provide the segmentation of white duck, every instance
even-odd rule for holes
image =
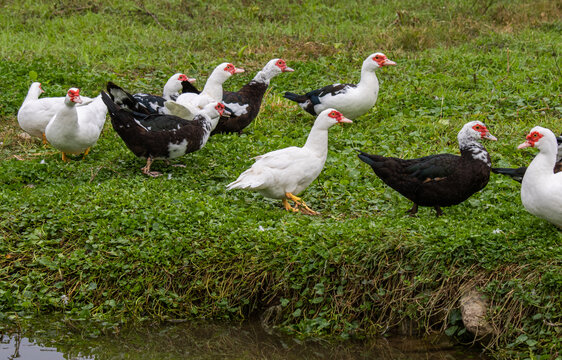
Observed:
[[[528,212],[536,216],[545,219],[562,229],[562,172],[554,173],[553,169],[556,162],[558,150],[556,137],[552,131],[542,127],[538,126],[533,128],[527,136],[526,141],[518,146],[519,149],[530,147],[535,147],[539,149],[539,153],[535,157],[527,169],[522,181],[521,192],[521,199],[524,206]]]
[[[354,119],[368,112],[374,105],[377,99],[379,90],[379,83],[376,75],[375,70],[383,66],[396,65],[396,63],[390,60],[383,53],[375,53],[370,55],[364,60],[361,71],[361,78],[359,84],[342,84],[336,83],[307,93],[303,95],[287,92],[284,95],[285,98],[297,102],[301,108],[313,115],[317,115],[324,110],[328,108],[333,108],[341,112],[346,117]]]
[[[222,63],[216,67],[209,77],[203,89],[199,94],[191,92],[181,94],[175,101],[179,104],[189,109],[191,105],[201,109],[209,103],[216,101],[221,102],[223,97],[223,90],[222,86],[224,82],[234,74],[244,72],[244,69],[236,68],[232,63]]]
[[[100,96],[96,97],[90,104],[80,107],[74,105],[82,103],[78,88],[72,88],[68,90],[64,105],[49,122],[45,129],[46,138],[52,146],[61,151],[63,161],[68,161],[66,154],[70,153],[75,154],[84,153],[84,157],[88,154],[90,147],[94,145],[98,139],[104,126],[107,109]]]
[[[303,147],[289,147],[264,154],[256,157],[256,162],[239,176],[237,180],[227,185],[227,190],[234,189],[246,189],[256,191],[269,198],[282,199],[285,210],[296,212],[302,207],[301,211],[306,214],[317,215],[318,213],[309,208],[297,195],[304,190],[318,177],[324,166],[327,157],[328,145],[328,129],[336,123],[351,123],[352,121],[344,117],[339,111],[332,109],[325,109],[316,119],[305,144]],[[291,200],[295,203],[295,207],[291,206],[287,200]]]
[[[56,97],[38,98],[44,91],[41,87],[41,82],[33,82],[28,91],[27,95],[18,111],[17,117],[20,127],[31,136],[42,138],[44,143],[46,143],[45,133],[45,129],[48,123],[58,111],[64,107],[65,97]],[[83,102],[92,102],[91,98],[82,97]]]

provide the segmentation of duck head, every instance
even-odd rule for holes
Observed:
[[[196,79],[187,77],[184,73],[177,73],[172,75],[167,82],[164,87],[163,92],[164,97],[169,96],[173,94],[179,94],[183,89],[182,83],[185,81],[192,83],[196,81]]]
[[[277,75],[286,72],[293,72],[294,70],[287,66],[286,62],[282,59],[276,58],[278,59],[273,59],[268,62],[261,71],[258,72],[254,78],[254,81],[269,83],[270,80]]]
[[[295,70],[287,66],[286,62],[282,59],[273,59],[268,62],[264,68],[264,71],[269,72],[275,73],[276,74],[284,72],[292,72]]]
[[[535,126],[529,133],[526,137],[526,141],[519,145],[517,149],[521,149],[529,147],[536,147],[541,151],[548,150],[552,148],[557,150],[557,139],[553,132],[549,129],[538,126]]]
[[[379,68],[385,66],[394,66],[397,64],[393,61],[389,60],[385,54],[378,52],[380,53],[374,53],[370,55],[365,59],[364,64],[364,66],[368,66],[370,68],[374,69]]]
[[[349,118],[344,117],[342,113],[332,108],[330,108],[321,112],[318,116],[314,123],[314,127],[322,129],[328,129],[335,124],[352,123],[352,120],[348,119]]]
[[[219,117],[223,115],[225,112],[225,107],[223,103],[214,101],[209,103],[202,108],[204,109],[200,110],[211,118]]]
[[[458,134],[458,138],[459,144],[466,142],[476,141],[484,139],[495,141],[498,139],[495,136],[491,135],[489,131],[484,123],[480,121],[472,121],[465,124]]]
[[[235,74],[244,72],[244,69],[240,68],[236,68],[233,64],[229,63],[223,63],[219,65],[218,65],[212,73],[210,77],[216,78],[219,82],[224,82],[225,81],[231,76]]]
[[[41,86],[41,83],[39,82],[33,82],[30,87],[30,89],[32,89],[38,93],[39,94],[44,93],[44,91]]]
[[[80,90],[77,88],[70,88],[67,92],[67,94],[65,98],[65,104],[72,106],[76,104],[80,104],[82,103],[82,99],[80,96]]]

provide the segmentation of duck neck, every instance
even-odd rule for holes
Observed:
[[[217,116],[212,118],[208,117],[208,121],[207,122],[209,123],[210,131],[213,131],[216,127],[219,121],[220,117],[221,116]]]
[[[30,88],[24,100],[24,103],[29,101],[33,101],[38,99],[41,93],[40,89],[37,87],[34,87]]]
[[[491,161],[488,153],[482,144],[476,141],[467,139],[462,137],[459,141],[459,147],[462,155],[471,157],[472,159],[481,161],[485,163],[489,167],[491,167]]]
[[[358,82],[358,87],[362,87],[367,88],[374,89],[375,92],[378,92],[379,82],[374,70],[370,69],[368,69],[364,66],[361,71],[361,78],[359,84]]]
[[[303,148],[305,148],[320,155],[326,156],[327,152],[328,142],[328,130],[319,128],[313,126],[310,132],[306,142]]]
[[[553,171],[556,161],[557,152],[549,149],[542,149],[535,157],[530,164],[527,171],[531,174],[535,174],[540,177],[544,177],[546,175],[552,175]],[[554,146],[553,150],[557,150]]]
[[[77,111],[74,103],[69,104],[65,101],[65,106],[61,108],[57,114],[57,118],[60,124],[62,124],[67,128],[78,127],[78,120]]]
[[[179,90],[175,89],[174,88],[173,84],[170,84],[170,82],[167,82],[164,87],[163,90],[163,98],[167,100],[173,100],[171,99],[180,95]]]
[[[203,134],[201,142],[201,147],[203,147],[209,139],[211,131],[212,131],[218,122],[218,118],[214,121],[206,114],[200,114],[199,119],[195,118],[194,120],[198,120],[202,129],[203,129]]]
[[[204,93],[210,96],[214,99],[218,101],[222,100],[223,92],[222,84],[217,81],[213,79],[209,79],[212,81],[207,81],[202,91],[202,93]]]
[[[271,78],[271,77],[269,74],[262,70],[260,70],[255,76],[252,80],[251,83],[262,83],[266,85],[267,86],[269,85]]]

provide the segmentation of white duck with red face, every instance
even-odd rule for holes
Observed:
[[[176,100],[177,103],[186,107],[195,106],[199,108],[202,108],[209,103],[215,101],[222,101],[223,95],[223,90],[222,86],[224,82],[234,74],[245,72],[244,69],[236,68],[232,63],[223,63],[216,67],[209,77],[201,93],[182,93]]]
[[[269,198],[282,199],[285,210],[292,211],[301,211],[306,214],[313,215],[319,214],[310,208],[296,196],[307,188],[320,174],[326,161],[328,148],[328,129],[337,123],[351,123],[352,121],[344,117],[339,111],[332,109],[326,109],[316,119],[305,144],[303,147],[290,147],[274,151],[255,157],[256,161],[249,169],[245,171],[233,182],[227,185],[227,190],[234,189],[244,189],[256,191]],[[290,206],[288,200],[295,202],[295,207]]]
[[[557,159],[558,149],[556,137],[552,131],[542,127],[538,126],[533,128],[527,136],[525,142],[518,146],[519,149],[530,147],[535,147],[540,150],[527,169],[522,181],[521,192],[521,200],[526,210],[530,213],[536,216],[545,219],[562,229],[562,172],[554,173],[553,169]]]
[[[333,108],[339,111],[346,117],[354,119],[366,113],[373,107],[377,100],[379,89],[379,81],[374,71],[380,67],[396,65],[396,63],[390,60],[383,53],[375,53],[370,55],[364,60],[361,71],[361,78],[359,84],[334,84],[315,90],[303,95],[299,95],[294,93],[286,92],[284,97],[296,102],[306,111],[313,115],[318,114],[328,108]]]
[[[61,151],[63,161],[68,161],[66,154],[77,154],[84,153],[84,158],[89,151],[90,147],[96,143],[104,126],[107,109],[100,96],[97,97],[87,105],[76,107],[83,102],[78,88],[72,88],[67,91],[63,108],[58,111],[54,117],[50,120],[45,129],[46,138],[52,146]]]
[[[46,126],[56,113],[64,107],[65,97],[56,97],[38,98],[44,91],[41,86],[41,82],[33,82],[28,91],[27,95],[20,108],[17,115],[18,123],[23,130],[32,136],[42,138],[46,143],[44,136]],[[92,102],[91,98],[82,97],[84,102]]]

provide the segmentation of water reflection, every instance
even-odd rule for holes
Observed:
[[[347,342],[338,344],[316,341],[301,341],[287,336],[266,333],[258,324],[229,325],[212,323],[196,324],[190,323],[137,327],[124,330],[117,334],[97,336],[84,336],[77,328],[57,322],[49,322],[21,332],[7,332],[1,336],[0,359],[45,360],[70,359],[76,360],[89,359],[103,360],[108,359],[162,360],[173,359],[264,359],[278,360],[325,359],[352,360],[365,359],[388,360],[449,360],[484,359],[477,350],[453,346],[444,339],[431,341],[408,338],[374,339],[368,342]]]

